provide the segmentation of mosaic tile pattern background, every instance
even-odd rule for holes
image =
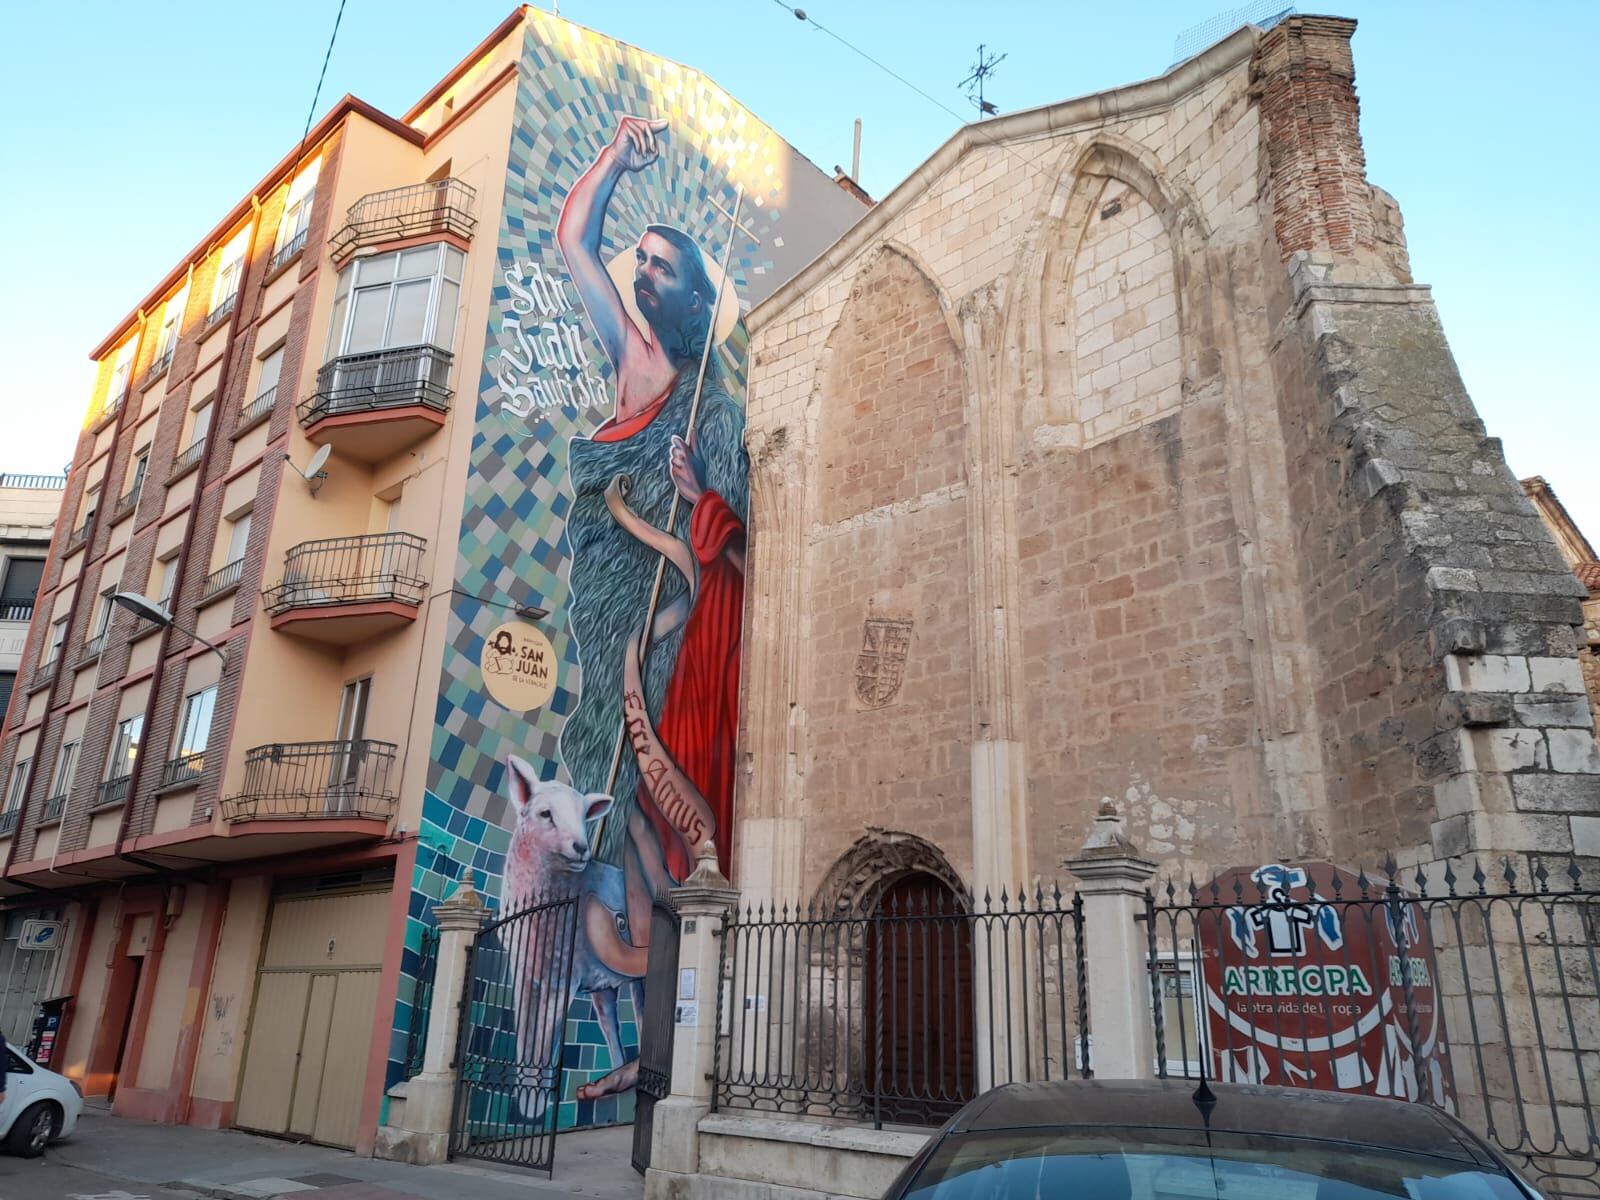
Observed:
[[[509,832],[504,760],[518,753],[546,779],[560,778],[559,736],[583,686],[577,646],[568,629],[567,452],[569,438],[588,436],[610,413],[608,408],[550,407],[520,415],[507,408],[491,364],[512,341],[503,328],[514,297],[504,275],[529,261],[565,277],[553,231],[566,193],[629,115],[665,118],[670,123],[658,164],[623,181],[609,206],[604,257],[622,253],[647,223],[662,222],[681,228],[720,258],[738,186],[745,187],[740,235],[729,268],[743,313],[827,247],[864,211],[826,176],[700,73],[531,8],[527,14],[506,188],[497,231],[497,264],[481,374],[447,642],[438,693],[429,778],[410,904],[405,960],[391,1042],[389,1083],[403,1079],[419,976],[426,969],[420,950],[432,907],[470,869],[485,896],[496,899]],[[525,604],[549,610],[540,627],[554,645],[559,667],[555,693],[545,708],[527,714],[504,710],[484,690],[478,665],[485,636]],[[562,1128],[632,1119],[632,1095],[578,1103],[575,1087],[612,1069],[588,1001],[580,996],[569,1012]],[[728,391],[743,397],[746,338],[742,323],[719,350]],[[586,321],[581,326],[593,371],[610,383],[610,366]],[[633,1014],[624,1008],[624,1041],[637,1044]],[[599,857],[615,862],[615,845],[601,844]]]

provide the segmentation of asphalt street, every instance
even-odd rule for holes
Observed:
[[[124,1176],[105,1173],[105,1168],[94,1170],[70,1164],[60,1154],[48,1152],[45,1156],[29,1160],[0,1156],[0,1200],[193,1200],[194,1192],[168,1190]]]

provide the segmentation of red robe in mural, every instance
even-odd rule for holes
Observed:
[[[729,871],[744,590],[744,574],[735,557],[743,554],[745,527],[737,514],[716,492],[708,491],[696,503],[690,519],[690,543],[699,567],[699,589],[688,619],[657,729],[663,745],[709,805],[716,822],[714,841],[723,871]],[[656,827],[671,875],[681,881],[694,866],[689,852],[653,805],[645,806]]]

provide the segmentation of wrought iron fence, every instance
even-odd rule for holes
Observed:
[[[11,809],[0,814],[0,836],[8,835],[14,832],[18,823],[20,811],[16,809]]]
[[[389,780],[397,749],[393,744],[363,739],[262,745],[247,751],[242,791],[221,801],[224,821],[364,818],[384,820],[393,812],[397,798]]]
[[[970,1098],[995,1084],[1088,1075],[1089,1036],[1081,898],[1055,888],[1000,896],[891,899],[870,913],[748,908],[730,918],[722,937],[719,1039],[715,1055],[713,1105],[897,1123],[939,1124]]]
[[[1448,862],[1401,874],[1391,861],[1380,876],[1274,865],[1202,886],[1170,884],[1147,904],[1157,1073],[1384,1095],[1433,1105],[1454,1113],[1519,1166],[1548,1197],[1600,1197],[1600,890],[1574,860],[1553,869],[1540,859],[1520,868],[1507,858],[1489,872]]]
[[[162,354],[151,363],[142,380],[142,386],[147,386],[167,371],[171,364],[176,346],[169,346]]]
[[[68,798],[67,794],[59,794],[48,797],[45,803],[40,821],[40,826],[56,823],[62,819]]]
[[[487,925],[474,940],[466,974],[457,1056],[458,1077],[451,1140],[451,1153],[553,1172],[558,1113],[563,1092],[564,1048],[567,1011],[576,987],[574,949],[578,923],[577,895],[538,900]]]
[[[293,608],[329,606],[390,600],[413,605],[420,604],[427,586],[422,574],[422,559],[427,540],[405,532],[323,539],[299,544],[286,552],[283,580],[263,594],[267,612],[274,615]]]
[[[340,356],[324,364],[318,371],[317,391],[299,406],[298,416],[304,426],[330,417],[417,405],[448,413],[452,392],[447,383],[453,355],[431,344]]]
[[[406,1078],[412,1078],[423,1069],[429,1020],[434,989],[440,934],[436,926],[428,926],[423,929],[414,978],[414,988],[407,1027],[407,1049],[404,1069]]]
[[[76,660],[79,665],[93,661],[103,652],[106,643],[107,635],[104,631],[82,643]]]
[[[233,292],[206,315],[203,330],[209,331],[229,317],[235,308],[237,297],[237,292]]]
[[[94,515],[91,511],[79,526],[72,530],[67,539],[65,552],[70,552],[87,542],[91,529]]]
[[[241,581],[245,559],[241,557],[223,565],[207,577],[200,598],[201,602],[208,600],[231,588],[237,587]]]
[[[309,229],[302,229],[299,233],[285,243],[273,254],[268,263],[267,271],[269,275],[284,266],[302,251],[306,245]]]
[[[446,178],[369,194],[361,198],[348,210],[345,224],[330,240],[330,254],[336,262],[360,246],[428,233],[449,232],[469,239],[477,222],[470,210],[476,190],[460,179]]]
[[[133,485],[127,492],[118,499],[113,510],[112,520],[117,521],[132,513],[137,506],[142,490],[142,479]]]

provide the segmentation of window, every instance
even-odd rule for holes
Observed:
[[[291,184],[286,200],[284,213],[277,232],[274,249],[275,256],[307,230],[310,221],[321,158],[307,164]]]
[[[138,754],[144,720],[142,714],[121,721],[117,728],[116,735],[107,764],[105,777],[108,781],[126,777],[131,774]]]
[[[16,671],[0,671],[0,724],[3,722],[15,684],[16,676]]]
[[[230,521],[229,540],[225,565],[239,561],[244,557],[251,526],[251,512],[247,511]]]
[[[115,607],[111,599],[119,585],[114,581],[100,591],[88,641],[98,640],[106,634]]]
[[[186,452],[203,443],[209,431],[213,402],[209,398],[193,411],[191,433],[186,444]]]
[[[276,389],[279,380],[284,349],[280,347],[262,359],[254,400],[260,400]]]
[[[70,793],[79,744],[76,740],[63,744],[59,753],[53,782],[48,798],[52,800],[66,797]]]
[[[136,451],[129,485],[126,495],[136,496],[140,491],[147,472],[150,453],[150,449],[148,445]]]
[[[336,741],[358,741],[364,738],[366,714],[371,687],[371,677],[366,677],[346,684],[343,689],[335,735]]]
[[[155,351],[156,357],[152,370],[159,370],[169,360],[180,330],[184,310],[188,296],[188,288],[186,284],[167,301],[164,307],[162,321]]]
[[[452,346],[464,254],[454,246],[435,244],[359,259],[341,272],[336,290],[329,345],[329,358],[393,348],[432,345],[447,350]]]
[[[1204,1062],[1207,1058],[1205,1014],[1201,1006],[1197,963],[1191,956],[1164,957],[1153,965],[1162,1014],[1162,1028],[1167,1072],[1172,1076],[1199,1077]]]
[[[204,753],[207,748],[217,689],[215,685],[189,695],[186,700],[182,727],[178,744],[178,757],[186,758]]]
[[[103,412],[110,413],[118,407],[127,394],[137,342],[135,338],[131,338],[117,350]]]
[[[28,770],[32,759],[20,759],[15,764],[5,796],[4,808],[0,812],[11,813],[18,811],[21,807],[27,784]]]
[[[237,293],[244,260],[250,238],[252,227],[248,225],[234,236],[222,250],[208,310],[208,325],[211,321],[213,314],[217,314],[233,301]]]
[[[42,665],[48,666],[57,660],[66,635],[68,621],[66,617],[62,617],[53,623],[51,639],[48,645],[47,652]]]
[[[153,571],[153,582],[157,583],[156,592],[157,602],[164,607],[168,606],[172,598],[178,573],[178,554],[175,552],[168,557],[158,560]]]
[[[343,690],[335,732],[335,748],[328,781],[330,812],[346,807],[359,784],[360,770],[365,757],[364,748],[354,744],[363,741],[365,734],[365,720],[372,683],[370,676],[346,684]]]
[[[0,583],[0,620],[13,620],[23,621],[30,620],[41,582],[45,563],[43,559],[12,558],[7,561],[3,583]]]

